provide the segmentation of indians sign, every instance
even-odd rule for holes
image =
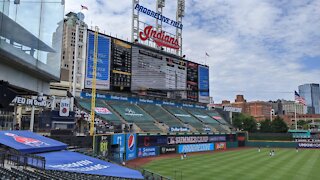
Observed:
[[[146,26],[143,31],[139,33],[139,36],[142,41],[147,41],[145,40],[151,39],[158,45],[156,46],[165,47],[166,47],[174,49],[179,49],[180,47],[178,39],[169,35],[164,31],[158,31],[153,28],[153,26]]]

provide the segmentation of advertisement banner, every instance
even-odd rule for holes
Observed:
[[[155,156],[159,155],[158,147],[144,147],[142,148],[138,148],[138,157],[144,157]]]
[[[138,136],[138,143],[137,141],[138,147],[143,147],[158,146],[167,145],[167,136],[155,135],[157,136]]]
[[[112,134],[112,139],[111,144],[114,145],[119,145],[119,154],[120,160],[123,160],[123,154],[125,151],[125,134],[114,134],[113,136]]]
[[[65,99],[61,99],[60,104],[59,116],[60,116],[64,117],[69,116],[70,103],[70,99],[66,98]]]
[[[298,147],[301,148],[320,148],[320,143],[316,143],[304,142],[302,143],[301,141],[299,144],[298,142]]]
[[[214,150],[214,143],[205,143],[203,144],[191,144],[179,145],[178,148],[178,153],[182,153],[197,152],[206,151],[210,151]]]
[[[185,127],[170,127],[169,130],[171,132],[188,132],[191,130],[189,128]]]
[[[226,150],[226,142],[219,142],[215,143],[215,149],[218,150]]]
[[[176,148],[177,150],[176,146],[163,146],[165,147],[160,147],[160,154],[171,154],[176,153]]]
[[[226,141],[226,136],[209,136],[209,141],[207,142],[217,142]]]
[[[111,111],[110,112],[107,108],[103,107],[96,107],[95,110],[96,113],[99,114],[107,115],[108,114],[112,114]]]
[[[104,35],[99,34],[98,37],[98,49],[96,73],[96,88],[98,89],[109,90],[110,88],[110,70],[111,40],[110,38]],[[85,88],[92,88],[93,69],[94,55],[94,32],[92,31],[88,31],[88,43],[87,52],[86,69],[85,84]]]
[[[209,103],[209,67],[200,65],[197,67],[199,68],[198,72],[199,74],[198,78],[199,78],[198,82],[199,92],[199,102],[205,103]]]
[[[209,142],[209,136],[171,136],[167,137],[167,143],[168,145],[175,144],[179,144],[196,143],[202,143]]]
[[[126,161],[131,160],[136,158],[136,151],[137,147],[135,146],[137,146],[136,139],[136,134],[126,134]]]

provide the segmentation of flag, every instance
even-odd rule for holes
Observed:
[[[298,94],[299,93],[295,91],[295,101],[296,101],[301,104],[306,105],[306,103],[305,99]]]
[[[88,7],[81,5],[81,7],[82,11],[84,9],[88,10]]]
[[[205,51],[205,55],[209,57],[211,56],[206,52]]]

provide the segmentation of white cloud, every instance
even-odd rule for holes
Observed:
[[[206,60],[210,67],[211,80],[210,78],[211,96],[218,102],[224,99],[234,100],[236,94],[244,94],[248,100],[265,100],[281,98],[293,99],[293,92],[300,84],[312,82],[319,83],[320,69],[306,70],[300,59],[306,56],[315,57],[320,56],[320,0],[303,1],[299,0],[288,1],[244,0],[239,1],[229,0],[209,0],[205,1],[187,0],[186,5],[186,15],[183,21],[184,26],[183,37],[183,50],[189,59],[203,64]],[[82,4],[88,6],[89,11],[85,12],[87,24],[97,25],[108,34],[130,39],[131,31],[131,0],[107,0],[102,5],[90,0],[81,0]],[[175,15],[176,1],[167,1],[163,13],[174,20]],[[67,0],[66,5],[66,12],[79,10],[80,5],[78,0]],[[140,3],[150,8],[156,7],[151,1],[141,0]],[[141,15],[145,20],[152,21],[154,20]],[[209,58],[204,57],[206,51],[210,54]]]

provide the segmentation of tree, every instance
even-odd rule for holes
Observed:
[[[279,133],[283,133],[288,131],[288,127],[286,123],[285,123],[283,119],[278,116],[272,121],[271,125],[272,125],[273,132]]]
[[[261,126],[260,124],[260,131],[263,132],[273,132],[272,124],[271,123],[270,119],[265,119],[265,120],[260,122]]]
[[[241,130],[252,132],[255,132],[257,128],[257,124],[255,120],[252,116],[245,115],[245,114],[240,113],[236,115],[235,115],[233,119],[233,125],[237,128]]]

